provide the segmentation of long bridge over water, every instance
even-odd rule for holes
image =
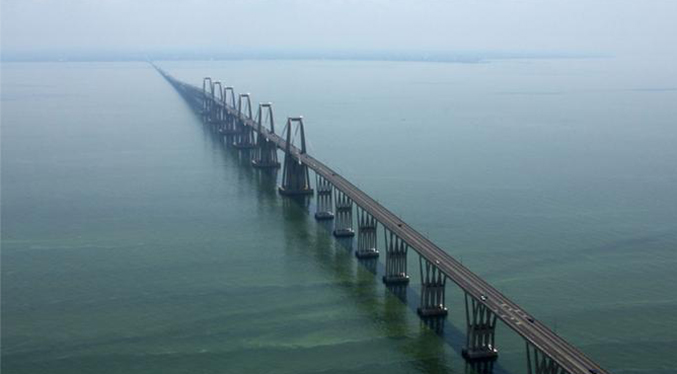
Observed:
[[[384,236],[385,268],[384,283],[405,288],[411,279],[407,271],[407,254],[410,249],[418,253],[421,282],[420,305],[417,311],[422,319],[443,318],[447,315],[445,291],[447,280],[451,280],[465,292],[466,342],[462,352],[467,361],[476,362],[496,359],[498,352],[495,339],[497,320],[501,321],[525,340],[528,374],[604,374],[609,373],[500,292],[338,173],[306,152],[305,131],[302,117],[289,117],[280,136],[275,133],[272,103],[260,103],[254,117],[250,94],[236,94],[234,89],[210,78],[204,78],[202,88],[182,82],[156,67],[158,71],[202,117],[204,121],[236,148],[253,150],[252,166],[256,168],[283,168],[282,182],[279,188],[280,194],[290,196],[300,195],[304,196],[317,195],[315,218],[319,220],[335,220],[333,234],[337,237],[351,237],[357,234],[357,248],[355,255],[361,259],[372,259],[380,256],[377,241],[377,229],[379,225],[383,228]],[[310,169],[315,173],[315,191],[311,186]],[[285,153],[282,165],[278,160],[278,148]],[[300,139],[293,135],[294,129],[300,133]],[[357,230],[353,227],[356,220]]]

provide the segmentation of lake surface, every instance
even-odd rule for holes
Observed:
[[[327,229],[312,218],[314,207],[281,198],[276,191],[276,177],[249,168],[247,156],[226,147],[206,129],[177,93],[146,63],[2,63],[2,373],[463,373],[468,371],[460,353],[465,333],[463,295],[452,283],[446,288],[450,314],[442,335],[421,324],[415,312],[419,287],[418,261],[412,252],[409,259],[412,282],[405,301],[385,288],[372,270],[357,263],[348,244],[334,240]],[[288,116],[304,115],[310,153],[330,165],[613,373],[675,373],[674,355],[677,348],[677,72],[668,62],[614,59],[508,60],[471,64],[400,62],[300,61],[158,62],[159,66],[180,79],[200,86],[203,76],[213,76],[260,101],[273,101],[278,132]],[[525,372],[524,342],[503,325],[496,332],[500,357],[493,372]]]

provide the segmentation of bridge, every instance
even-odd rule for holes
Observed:
[[[461,353],[469,362],[484,362],[497,359],[498,353],[495,338],[496,325],[499,320],[523,338],[526,346],[526,360],[529,374],[608,374],[605,370],[542,323],[390,211],[331,168],[307,153],[303,117],[289,117],[280,136],[275,133],[272,103],[260,103],[254,117],[250,94],[236,94],[234,89],[210,78],[203,78],[202,88],[182,82],[155,66],[158,71],[202,118],[205,123],[210,126],[235,148],[253,150],[252,166],[256,168],[282,168],[282,182],[278,189],[280,194],[287,196],[313,196],[317,191],[317,200],[315,218],[319,220],[335,220],[333,235],[337,237],[357,237],[357,249],[354,253],[360,260],[380,257],[376,230],[380,224],[384,231],[385,272],[382,281],[392,287],[407,287],[410,279],[407,266],[408,250],[418,253],[421,282],[420,305],[417,311],[421,319],[444,318],[448,312],[445,297],[446,284],[449,279],[465,292],[466,344]],[[282,150],[285,156],[282,164],[278,161],[277,150]],[[309,169],[315,173],[315,191],[312,187]],[[300,139],[293,135],[294,129],[300,134]]]

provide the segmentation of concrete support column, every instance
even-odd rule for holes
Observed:
[[[546,355],[536,347],[526,342],[527,362],[528,374],[564,374],[569,373],[550,357]]]
[[[408,284],[410,279],[407,273],[407,256],[408,246],[406,242],[393,233],[387,230],[384,231],[386,249],[385,274],[383,277],[383,282],[387,284],[399,284],[404,285]]]
[[[222,133],[226,136],[232,136],[238,134],[239,130],[236,125],[236,115],[232,113],[226,113],[224,121],[223,129]]]
[[[417,311],[420,317],[439,317],[448,315],[448,310],[445,305],[445,292],[446,276],[432,263],[420,256],[419,260],[421,280],[421,296],[420,305]]]
[[[318,220],[329,220],[334,219],[335,216],[333,210],[333,185],[327,180],[320,175],[316,173],[316,179],[317,201],[315,217]]]
[[[378,223],[376,219],[364,210],[358,207],[358,241],[357,250],[355,253],[356,257],[361,259],[376,258],[380,255],[377,248],[377,225]]]
[[[485,305],[467,293],[466,292],[465,299],[467,330],[466,345],[462,352],[463,356],[469,360],[485,360],[496,359],[498,352],[495,346],[495,332],[497,316]]]
[[[335,228],[332,234],[336,237],[352,237],[355,233],[353,227],[353,201],[341,191],[337,189],[335,196]]]

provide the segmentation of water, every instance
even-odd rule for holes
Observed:
[[[452,285],[447,287],[450,315],[442,337],[421,325],[414,312],[419,283],[416,258],[410,254],[412,282],[406,304],[391,293],[312,217],[312,209],[277,196],[274,177],[251,170],[244,156],[225,148],[200,123],[177,94],[148,64],[136,63],[2,63],[2,371],[8,373],[368,373],[463,373],[466,368],[459,354],[464,332],[462,293]],[[300,61],[163,62],[158,64],[178,78],[200,85],[202,76],[210,75],[253,95],[254,101],[273,101],[278,130],[287,116],[304,114],[310,153],[339,171],[606,368],[616,373],[675,373],[672,357],[677,350],[677,146],[677,73],[667,62],[601,60],[509,60],[478,64]],[[525,372],[524,343],[502,325],[497,332],[500,356],[495,372]]]

